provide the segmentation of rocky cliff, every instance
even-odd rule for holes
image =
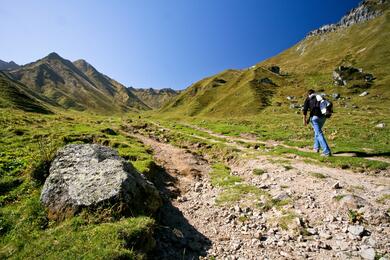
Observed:
[[[339,30],[337,29],[348,27],[355,24],[367,21],[373,19],[382,14],[385,10],[389,8],[389,0],[365,0],[360,3],[358,7],[355,8],[350,11],[344,16],[341,19],[338,23],[332,24],[328,24],[321,27],[308,33],[307,38],[315,35],[320,35],[329,32]]]

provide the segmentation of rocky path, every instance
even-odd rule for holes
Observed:
[[[390,254],[390,223],[389,214],[390,178],[353,173],[351,171],[307,164],[294,156],[282,158],[259,155],[228,162],[232,174],[241,177],[244,183],[255,187],[265,194],[249,199],[245,197],[233,204],[221,205],[216,202],[223,190],[210,184],[210,166],[206,160],[188,150],[178,148],[166,143],[160,142],[149,136],[135,135],[144,143],[153,149],[156,162],[161,168],[160,178],[155,181],[164,196],[165,203],[159,217],[159,227],[156,234],[157,246],[152,259],[209,259],[213,257],[217,259],[377,259]],[[258,205],[265,205],[273,203],[266,208]]]

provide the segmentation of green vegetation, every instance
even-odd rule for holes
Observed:
[[[321,173],[314,172],[310,174],[312,176],[316,178],[323,179],[327,178],[327,175],[325,175]]]
[[[352,209],[348,210],[348,217],[350,222],[353,223],[363,223],[364,221],[364,213],[359,212],[355,210],[350,210]]]
[[[242,183],[242,179],[237,176],[230,175],[230,169],[223,164],[217,163],[212,166],[213,170],[210,174],[211,180],[212,185],[218,187],[222,187],[222,192],[216,200],[218,204],[231,204],[235,202],[253,197],[255,199],[261,195],[265,195],[269,198],[269,194],[254,186]]]
[[[384,204],[388,201],[390,200],[390,194],[386,194],[382,195],[379,199],[378,197],[377,202]]]
[[[127,218],[123,219],[105,218],[101,211],[99,217],[79,216],[60,223],[51,222],[47,219],[45,210],[41,205],[39,201],[40,190],[44,181],[47,176],[51,161],[57,149],[67,143],[100,143],[111,146],[118,150],[119,154],[131,162],[141,172],[148,175],[153,165],[153,160],[148,148],[135,139],[121,134],[113,135],[101,132],[108,128],[118,129],[124,119],[117,117],[109,117],[80,113],[34,114],[12,109],[0,109],[0,116],[0,185],[0,258],[63,258],[70,259],[79,257],[92,258],[138,258],[143,256],[143,250],[149,250],[151,239],[150,234],[154,221],[148,217]]]
[[[298,216],[293,212],[289,211],[285,212],[284,213],[281,217],[279,217],[278,221],[278,225],[279,225],[281,229],[285,230],[289,230],[289,226],[295,221]]]
[[[337,201],[339,201],[345,197],[347,195],[337,195],[332,198],[335,199]]]
[[[252,135],[255,141],[275,140],[292,147],[265,147],[276,154],[292,153],[304,157],[314,159],[315,163],[322,162],[335,167],[348,168],[360,171],[377,171],[389,168],[389,163],[365,159],[364,157],[381,156],[388,157],[390,128],[374,128],[379,123],[390,125],[388,108],[390,97],[386,87],[390,84],[389,50],[390,42],[388,35],[390,11],[386,10],[382,16],[372,20],[320,36],[306,38],[296,45],[276,56],[258,64],[252,68],[244,70],[228,70],[202,80],[194,84],[181,93],[176,99],[169,103],[158,112],[159,121],[163,118],[173,121],[194,124],[220,134],[231,136]],[[311,149],[313,132],[310,126],[303,127],[299,109],[291,109],[290,105],[303,103],[306,91],[311,88],[328,94],[339,93],[342,97],[338,99],[330,98],[334,104],[335,112],[331,119],[327,121],[324,130],[331,148],[334,154],[349,152],[356,153],[359,157],[343,157],[321,158],[316,154],[299,150],[294,147]],[[349,85],[342,87],[333,85],[332,72],[340,65],[362,68],[364,72],[372,73],[376,79],[368,91],[370,95],[363,97],[358,96],[364,90],[352,89]],[[275,64],[281,68],[281,75],[270,72],[267,68]],[[277,86],[265,82],[264,78],[270,78]],[[293,100],[287,100],[286,96],[293,96]]]
[[[256,168],[258,169],[253,169],[253,174],[256,175],[260,176],[264,174],[265,173],[267,172],[263,169]]]

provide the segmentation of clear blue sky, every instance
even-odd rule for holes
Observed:
[[[216,0],[94,0],[64,0],[60,1],[42,0],[14,0],[10,1],[0,0],[1,33],[0,48],[0,59],[7,61],[13,60],[19,64],[23,64],[37,60],[54,51],[72,61],[81,58],[85,59],[103,73],[128,86],[183,89],[198,80],[229,68],[243,68],[248,67],[280,52],[301,40],[309,31],[327,23],[337,22],[346,12],[359,4],[359,0]]]

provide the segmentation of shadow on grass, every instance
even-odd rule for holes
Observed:
[[[388,157],[390,156],[390,152],[376,153],[369,153],[357,151],[339,151],[332,154],[336,155],[341,156],[345,155],[346,156],[363,158],[378,157]]]
[[[180,190],[176,187],[177,183],[177,179],[165,171],[165,169],[159,166],[155,166],[153,170],[153,182],[159,190],[164,202],[156,217],[157,227],[154,233],[154,237],[156,241],[156,247],[149,255],[149,259],[198,259],[202,256],[207,256],[207,251],[211,246],[211,241],[190,224],[181,211],[172,204],[170,201],[180,195]]]

